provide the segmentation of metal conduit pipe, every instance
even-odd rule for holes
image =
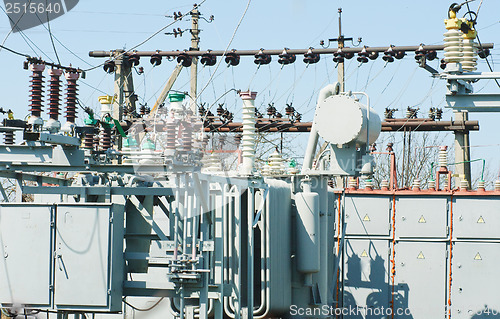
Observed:
[[[179,202],[180,190],[179,192],[180,184],[180,178],[179,174],[176,174],[175,179],[175,183],[176,187],[175,192],[175,202],[174,200],[175,205],[174,210],[175,214],[174,223],[174,260],[178,260],[178,239],[179,233],[178,235],[179,213]]]
[[[312,165],[314,158],[317,144],[319,136],[313,121],[311,128],[311,133],[310,133],[306,150],[304,157],[304,163],[302,169],[303,171],[307,169],[312,169]],[[340,90],[340,85],[337,81],[336,83],[328,85],[319,91],[317,104],[323,101],[330,96],[339,94]]]
[[[225,237],[224,243],[227,248],[227,262],[224,267],[227,267],[227,271],[226,284],[233,283],[235,280],[232,266],[234,258],[233,254],[234,250],[229,240],[234,237],[233,232],[233,227],[234,210],[231,208],[234,207],[229,205],[226,213],[227,219],[227,237]],[[226,310],[233,309],[234,311],[234,307],[231,308],[229,302],[230,297],[224,297],[224,308],[225,312],[230,318],[234,318],[234,312],[232,313]],[[232,198],[232,190],[236,188],[235,184],[229,191],[226,200],[230,197]]]
[[[188,216],[190,204],[189,183],[187,174],[183,175],[184,198],[184,205],[182,215],[183,221],[181,222],[183,225],[182,247],[182,252],[183,258],[186,254],[187,250],[187,236],[188,224],[187,226],[188,220]]]

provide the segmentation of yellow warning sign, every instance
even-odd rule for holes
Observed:
[[[417,259],[425,259],[425,257],[422,251],[421,250],[417,257]]]
[[[485,221],[481,215],[477,221],[477,223],[485,223]]]
[[[368,255],[366,251],[367,250],[363,250],[363,251],[360,256],[363,257],[368,257]]]
[[[418,221],[418,223],[426,223],[426,221],[423,215],[422,215]]]
[[[479,252],[475,255],[474,260],[482,260],[482,258]]]
[[[366,214],[364,218],[362,218],[364,219],[362,220],[366,222],[371,221],[371,220],[367,214]]]

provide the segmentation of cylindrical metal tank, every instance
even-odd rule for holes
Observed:
[[[296,227],[296,241],[297,243],[296,250],[297,270],[302,273],[315,273],[320,270],[319,241],[319,211],[320,207],[319,196],[317,193],[307,192],[298,192],[295,196],[295,202],[297,210]]]
[[[375,142],[379,135],[381,130],[381,121],[379,116],[372,108],[368,109],[368,107],[358,102],[353,98],[347,95],[343,94],[341,95],[332,95],[318,102],[314,120],[314,123],[320,136],[328,142],[332,144],[342,145],[354,142],[362,144],[371,144]]]

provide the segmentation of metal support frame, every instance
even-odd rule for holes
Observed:
[[[191,56],[200,56],[207,52],[199,51],[135,51],[134,54],[138,54],[140,56],[150,56],[154,54],[158,54],[161,56],[175,57],[182,53]],[[108,57],[117,51],[89,51],[89,57],[103,58]],[[230,51],[242,56],[253,56],[258,53],[259,53],[260,49],[255,50],[240,50]],[[396,46],[392,47],[393,51],[417,51],[421,46],[418,46]],[[335,47],[336,48],[328,48],[314,49],[313,52],[319,54],[332,54],[337,52],[339,48]],[[423,50],[429,50],[440,51],[444,50],[444,45],[422,45]],[[353,47],[351,48],[343,48],[342,51],[346,53],[358,53],[362,51],[363,47]],[[278,55],[282,53],[284,49],[273,49],[271,50],[262,50],[263,53],[267,55]],[[286,51],[290,54],[306,54],[310,49],[291,49]],[[369,47],[366,51],[373,52],[383,52],[387,50],[389,46],[384,47]],[[228,52],[221,50],[214,50],[209,53],[214,56],[222,56]],[[493,48],[493,43],[483,43],[482,48]]]

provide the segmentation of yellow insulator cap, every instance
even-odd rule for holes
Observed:
[[[445,23],[445,27],[447,30],[454,29],[458,29],[460,28],[462,23],[461,19],[453,18],[449,19],[445,19],[444,21]]]
[[[477,35],[477,33],[474,27],[474,25],[473,21],[464,20],[466,21],[462,22],[468,24],[469,30],[466,34],[463,34],[463,37],[466,39],[475,39]]]
[[[104,104],[112,104],[114,102],[114,98],[113,96],[105,95],[106,96],[102,96],[98,97],[98,99],[99,103]]]

